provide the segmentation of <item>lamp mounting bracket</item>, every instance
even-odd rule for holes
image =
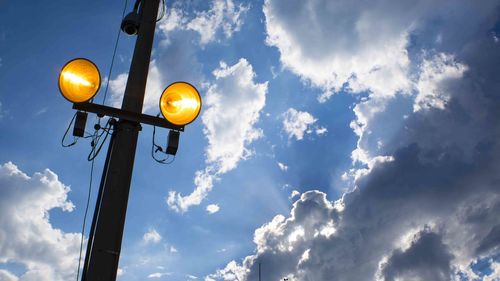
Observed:
[[[104,115],[121,119],[133,122],[142,123],[158,127],[160,127],[184,132],[184,126],[180,125],[176,125],[163,118],[153,116],[140,113],[141,114],[111,107],[97,104],[93,103],[86,102],[82,103],[73,103],[73,109],[94,113],[100,115]]]

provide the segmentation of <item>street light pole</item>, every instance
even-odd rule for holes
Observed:
[[[100,198],[95,211],[96,215],[93,222],[93,231],[90,235],[85,263],[83,267],[82,281],[115,281],[117,272],[128,200],[138,135],[142,125],[138,122],[120,119],[114,126],[113,142],[109,150],[105,165],[106,169],[103,174]],[[121,109],[125,111],[140,114],[142,111],[156,23],[160,0],[142,0],[142,13],[138,34]]]

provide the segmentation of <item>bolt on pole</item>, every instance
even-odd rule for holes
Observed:
[[[82,281],[115,281],[117,273],[130,187],[138,136],[141,129],[140,123],[123,120],[119,120],[115,126],[115,132],[113,138],[113,144],[110,149],[105,165],[106,169],[103,173],[102,185],[100,189],[101,200],[97,204],[93,224],[94,232],[90,234],[91,239],[88,243],[87,254],[83,268]],[[122,105],[121,109],[140,114],[142,110],[156,23],[160,0],[142,0],[142,16]]]

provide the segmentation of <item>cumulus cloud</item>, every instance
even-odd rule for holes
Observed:
[[[283,115],[283,128],[290,138],[294,137],[298,140],[303,140],[304,134],[308,131],[308,127],[313,124],[317,121],[310,113],[306,112],[298,111],[293,108],[289,108]]]
[[[327,132],[326,128],[313,126],[317,120],[313,115],[307,112],[297,110],[293,108],[290,108],[282,115],[283,119],[283,128],[286,133],[290,139],[294,138],[297,140],[302,140],[305,134],[310,134],[314,132],[317,135],[321,135]]]
[[[213,72],[216,82],[210,86],[205,97],[206,109],[202,117],[203,123],[205,125],[204,132],[208,139],[209,144],[206,150],[208,163],[213,163],[218,173],[225,173],[235,168],[239,161],[250,156],[252,152],[246,146],[262,136],[262,130],[255,127],[265,103],[267,90],[267,82],[261,83],[255,82],[255,73],[249,62],[242,58],[235,65],[229,66],[222,61],[220,67]]]
[[[498,22],[498,2],[488,1],[473,4],[466,1],[455,3],[453,13],[447,12],[452,8],[449,3],[397,1],[384,0],[359,3],[355,1],[280,1],[266,0],[264,7],[269,43],[279,48],[283,65],[314,85],[329,90],[347,89],[354,92],[367,91],[368,95],[353,108],[356,118],[351,125],[359,139],[352,158],[364,167],[355,166],[343,178],[352,177],[352,190],[335,201],[328,200],[325,193],[318,191],[305,192],[294,204],[289,216],[278,215],[270,222],[257,229],[254,235],[255,253],[239,261],[231,261],[223,268],[208,276],[206,280],[256,280],[259,262],[266,267],[266,278],[273,280],[378,280],[485,280],[494,278],[499,255],[500,203],[499,176],[497,170],[500,155],[499,94],[500,83],[498,79],[500,52],[488,33]],[[479,273],[471,266],[480,260],[490,260],[491,272]],[[463,18],[472,18],[471,22],[463,24]],[[290,5],[295,9],[285,9]]]
[[[429,202],[430,198],[435,196],[434,187],[426,188],[429,192],[420,191],[397,193],[400,183],[390,183],[394,176],[391,172],[384,181],[388,184],[381,195],[378,191],[380,179],[374,179],[367,185],[335,202],[326,199],[326,194],[318,191],[305,192],[294,205],[289,217],[277,216],[269,223],[256,230],[254,236],[256,247],[256,254],[246,257],[241,264],[234,261],[208,277],[214,280],[254,280],[258,274],[258,262],[266,266],[266,277],[272,280],[328,280],[333,276],[342,280],[449,280],[475,259],[475,255],[469,255],[464,249],[464,239],[472,250],[477,249],[488,233],[481,228],[489,229],[500,222],[490,210],[490,204],[498,204],[499,195],[492,186],[487,187],[490,195],[496,198],[476,210],[489,217],[490,223],[478,225],[467,217],[474,215],[463,210],[475,206],[474,191],[470,192],[457,202],[446,202],[446,207],[442,207],[442,197]],[[377,172],[386,173],[384,163]],[[419,199],[414,201],[410,200],[418,194]],[[459,232],[461,237],[452,237]],[[446,208],[452,207],[451,211]]]
[[[461,78],[466,70],[466,67],[462,64],[458,63],[454,60],[453,56],[442,53],[430,59],[425,59],[422,63],[420,76],[417,83],[418,94],[415,99],[414,110],[415,111],[423,110],[433,108],[444,109],[450,98],[448,91],[442,89],[442,85],[447,83],[450,80]]]
[[[206,211],[210,214],[213,214],[219,211],[220,209],[220,207],[216,204],[211,204],[206,207]]]
[[[149,243],[153,243],[155,244],[161,241],[162,238],[160,234],[154,229],[151,229],[143,235],[143,239],[144,243],[148,244]]]
[[[42,172],[36,173],[31,177],[22,172],[15,164],[8,162],[0,166],[0,226],[0,265],[4,263],[19,263],[25,267],[26,271],[19,276],[5,270],[0,270],[0,280],[66,280],[73,278],[76,269],[81,235],[76,233],[67,233],[52,226],[49,220],[49,211],[59,209],[66,212],[74,211],[74,204],[66,198],[70,188],[59,181],[58,175],[47,169]]]
[[[334,92],[342,90],[357,92],[368,91],[379,96],[391,96],[399,92],[410,92],[414,86],[409,75],[412,71],[411,56],[407,47],[415,43],[409,39],[416,33],[425,35],[427,41],[420,41],[426,44],[430,41],[440,43],[440,47],[449,44],[458,43],[457,36],[428,31],[449,28],[445,25],[456,19],[468,16],[463,12],[469,8],[479,15],[465,27],[457,21],[454,26],[474,32],[471,27],[476,28],[482,16],[489,11],[480,7],[471,7],[470,3],[463,1],[456,4],[464,7],[455,13],[449,13],[450,3],[430,1],[400,1],[380,0],[367,3],[347,0],[330,1],[326,0],[316,1],[300,1],[266,0],[263,9],[266,19],[267,44],[278,48],[282,65],[313,85],[320,88],[325,92],[318,99],[324,103]],[[486,1],[483,7],[494,8],[495,1]],[[438,25],[433,21],[440,20],[446,24]],[[292,6],[296,9],[287,9]]]
[[[408,89],[409,83],[406,74],[409,62],[405,46],[407,42],[406,36],[415,20],[416,14],[430,1],[408,2],[397,5],[388,1],[372,1],[364,4],[347,0],[337,1],[284,1],[266,0],[263,9],[266,19],[267,43],[278,48],[282,65],[313,85],[324,90],[324,94],[319,99],[324,102],[334,92],[348,87],[354,91],[370,90],[382,94],[391,94],[397,91]],[[396,15],[388,18],[387,14]]]
[[[172,8],[168,10],[165,19],[161,21],[159,26],[162,31],[167,32],[178,30],[188,30],[196,32],[199,36],[199,42],[203,45],[215,41],[219,34],[223,35],[226,39],[231,37],[233,33],[239,31],[243,23],[242,16],[248,11],[249,7],[242,4],[237,5],[231,0],[212,0],[208,10],[199,11],[195,11],[193,16],[189,15],[183,11],[181,2],[175,2]]]
[[[204,125],[204,133],[208,140],[208,145],[206,149],[206,159],[207,167],[203,170],[197,171],[195,175],[195,190],[185,197],[173,191],[168,194],[167,203],[174,211],[184,212],[194,205],[199,205],[211,190],[215,181],[221,175],[235,169],[240,160],[244,160],[251,156],[252,152],[248,147],[251,143],[262,136],[262,130],[255,126],[259,119],[260,113],[265,104],[267,89],[267,83],[255,83],[255,74],[252,67],[248,61],[242,58],[235,65],[229,66],[225,62],[220,62],[220,67],[214,70],[215,82],[209,86],[205,99],[205,110],[202,116],[202,121]]]

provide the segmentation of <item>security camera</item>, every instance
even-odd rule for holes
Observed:
[[[126,15],[122,21],[121,26],[121,30],[127,34],[130,35],[135,35],[138,33],[139,27],[139,18],[138,14],[134,11]]]

